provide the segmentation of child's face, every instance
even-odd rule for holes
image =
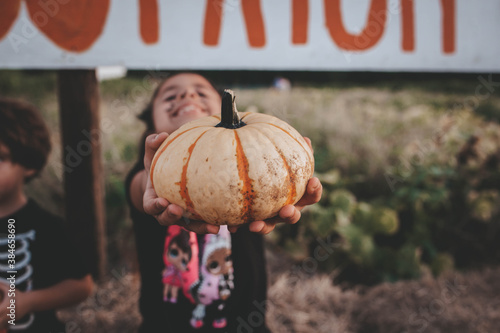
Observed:
[[[0,204],[11,201],[18,196],[23,195],[22,191],[24,182],[26,178],[34,174],[35,170],[27,169],[18,163],[13,163],[10,159],[10,154],[8,149],[4,145],[0,144]]]
[[[221,99],[219,95],[207,79],[198,74],[182,74],[176,75],[164,82],[160,88],[157,96],[153,102],[153,121],[155,126],[156,132],[166,132],[170,134],[181,126],[190,121],[207,116],[220,113],[221,103]]]

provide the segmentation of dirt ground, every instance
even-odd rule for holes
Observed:
[[[395,283],[386,283],[373,287],[343,288],[332,283],[333,276],[318,274],[306,275],[300,263],[292,264],[288,261],[276,260],[275,256],[268,253],[269,280],[267,321],[272,332],[279,333],[355,333],[421,333],[461,332],[488,333],[497,332],[500,325],[500,267],[465,273],[449,272],[437,279],[427,275],[416,281],[402,281]],[[139,285],[138,275],[130,272],[113,270],[110,278],[97,286],[93,295],[86,301],[78,306],[59,311],[60,318],[66,322],[68,332],[105,332],[110,333],[136,332],[140,319],[137,305]]]

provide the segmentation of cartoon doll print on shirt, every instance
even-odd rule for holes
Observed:
[[[163,259],[164,257],[165,268],[163,271],[162,281],[164,285],[163,294],[163,299],[165,302],[176,303],[178,297],[179,289],[181,289],[186,297],[193,302],[189,289],[192,284],[197,280],[198,274],[198,249],[196,235],[183,229],[181,226],[173,225],[168,228],[168,232],[165,241],[164,252]]]
[[[229,297],[234,286],[233,279],[233,266],[231,256],[231,238],[227,226],[221,226],[218,234],[210,234],[204,235],[199,245],[200,251],[200,257],[199,280],[194,283],[191,288],[192,295],[197,305],[193,312],[191,320],[191,325],[195,328],[199,328],[203,326],[206,312],[206,307],[211,306],[215,307],[215,316],[212,325],[215,328],[222,328],[226,326],[227,322],[225,315],[225,300]]]

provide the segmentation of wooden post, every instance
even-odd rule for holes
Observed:
[[[59,70],[58,75],[58,91],[62,140],[62,147],[65,199],[65,215],[73,238],[78,249],[81,253],[94,278],[98,280],[104,277],[107,263],[103,173],[101,154],[101,139],[99,107],[99,93],[95,70]]]

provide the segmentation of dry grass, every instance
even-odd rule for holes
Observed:
[[[355,310],[352,314],[352,327],[358,332],[426,332],[430,333],[451,332],[497,332],[500,324],[500,301],[498,297],[500,293],[500,268],[488,269],[481,272],[471,272],[466,274],[448,273],[436,280],[429,277],[417,281],[401,282],[393,284],[383,284],[367,290],[366,294],[362,295]]]
[[[268,315],[268,324],[272,332],[280,333],[299,332],[338,333],[351,332],[350,328],[351,314],[359,296],[353,291],[343,291],[337,286],[333,286],[331,277],[324,275],[320,275],[309,278],[302,277],[292,274],[284,274],[278,277],[269,290]]]
[[[66,323],[66,331],[71,332],[119,333],[136,332],[141,320],[138,308],[139,288],[140,287],[138,274],[128,273],[119,273],[114,270],[115,276],[110,277],[104,282],[97,285],[92,295],[85,301],[78,305],[59,311],[59,318]]]
[[[285,273],[270,272],[271,284],[268,293],[268,311],[267,318],[270,329],[276,333],[307,333],[311,332],[326,333],[401,333],[480,332],[489,333],[497,331],[500,323],[500,268],[486,269],[480,272],[473,272],[462,274],[451,272],[437,279],[428,276],[416,281],[403,281],[392,284],[386,283],[371,288],[345,289],[332,284],[332,277],[320,274],[311,276],[304,275],[292,269]],[[140,321],[137,305],[139,281],[136,274],[115,272],[115,276],[98,286],[93,296],[79,306],[60,311],[60,317],[76,332],[101,332],[114,333],[135,332]]]

